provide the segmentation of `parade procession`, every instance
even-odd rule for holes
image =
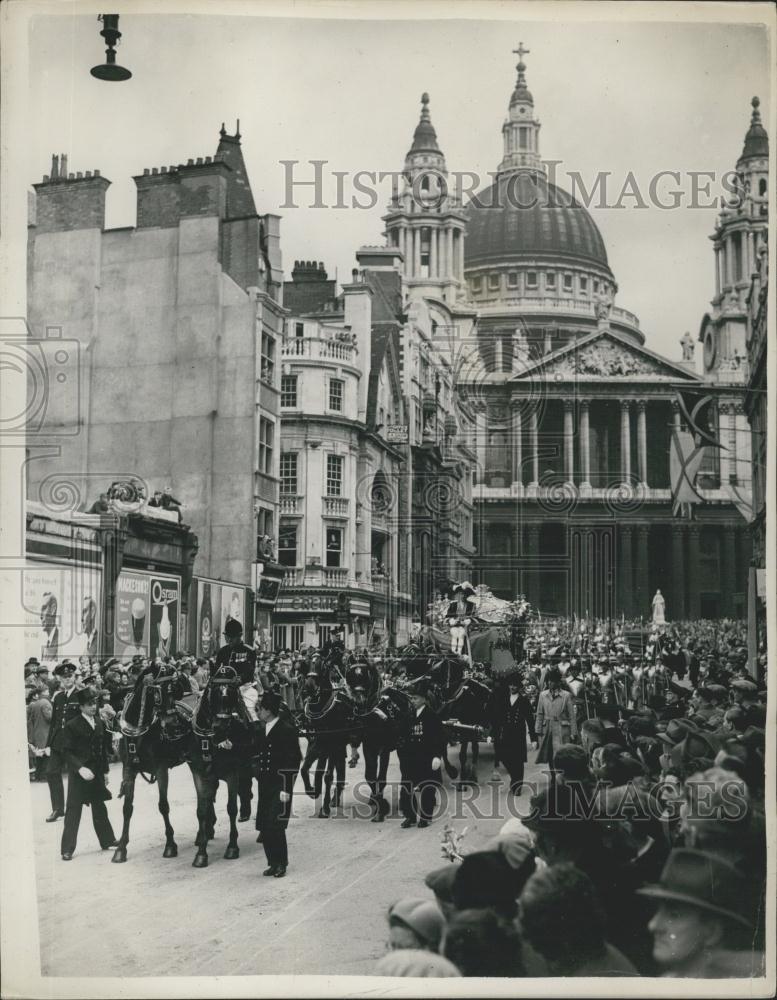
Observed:
[[[5,678],[4,876],[2,934],[24,939],[1,957],[35,972],[29,988],[12,976],[3,997],[237,995],[416,995],[430,977],[429,995],[460,995],[442,980],[467,977],[495,995],[605,995],[593,980],[619,977],[623,996],[662,995],[653,980],[684,978],[688,990],[761,998],[775,985],[774,455],[768,380],[770,226],[775,7],[744,3],[663,4],[667,20],[636,22],[628,5],[489,4],[459,20],[468,0],[390,5],[354,0],[332,5],[200,5],[189,14],[120,3],[116,15],[42,1],[31,19],[11,2],[29,48],[30,102],[2,186],[21,207],[15,233],[24,286],[0,319],[0,405],[23,416],[1,420]]]

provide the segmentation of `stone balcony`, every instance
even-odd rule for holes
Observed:
[[[354,573],[347,567],[332,568],[316,566],[306,567],[284,567],[284,586],[289,587],[349,589],[381,594],[385,597],[397,596],[399,592],[393,587],[391,577],[381,574],[363,575]]]
[[[323,360],[343,363],[351,365],[355,364],[357,349],[354,344],[344,341],[319,337],[288,338],[283,344],[281,352],[283,357],[290,358],[301,358],[313,360]]]
[[[547,501],[549,511],[558,507],[559,512],[573,501],[600,501],[618,508],[630,509],[641,503],[670,503],[672,499],[671,489],[651,487],[634,483],[614,484],[606,488],[593,487],[584,483],[561,482],[553,487],[517,484],[501,487],[478,485],[473,488],[474,501],[499,501],[517,499]],[[706,501],[731,501],[731,494],[720,487],[700,488],[699,492]]]
[[[291,495],[281,495],[279,499],[279,510],[281,515],[301,515],[303,512],[303,497]]]
[[[322,512],[324,516],[347,519],[349,515],[349,499],[345,497],[340,497],[324,496],[322,499]]]

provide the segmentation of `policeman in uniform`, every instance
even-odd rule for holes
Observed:
[[[45,753],[48,758],[46,775],[49,788],[52,811],[45,822],[53,822],[65,815],[65,796],[63,774],[67,769],[66,761],[62,753],[62,737],[66,726],[69,721],[79,716],[80,712],[75,684],[75,666],[66,660],[55,668],[54,675],[60,678],[61,689],[55,693],[52,700],[52,715]]]
[[[93,688],[84,688],[75,693],[79,714],[68,722],[64,728],[61,741],[61,752],[70,768],[64,826],[61,844],[62,860],[71,860],[76,847],[77,837],[83,806],[88,804],[91,808],[94,828],[102,850],[117,846],[116,839],[106,811],[105,801],[112,797],[105,784],[105,774],[109,771],[106,742],[106,731],[97,711],[98,696]]]
[[[255,679],[256,659],[256,651],[243,642],[243,626],[237,619],[229,617],[225,623],[224,636],[227,640],[227,644],[221,647],[216,656],[214,674],[223,666],[231,666],[238,674],[241,686],[241,691],[248,713],[252,720],[256,719],[255,700],[251,687]],[[239,796],[240,804],[239,821],[244,822],[249,820],[251,816],[252,788],[252,777],[250,764],[240,766],[239,785]]]
[[[259,742],[259,750],[256,758],[259,798],[256,819],[256,827],[259,832],[258,840],[263,844],[268,864],[262,875],[279,878],[285,876],[288,865],[288,855],[286,831],[291,813],[292,793],[302,758],[297,734],[292,725],[279,718],[281,698],[276,692],[266,691],[260,701],[258,713],[264,729]]]
[[[398,751],[401,776],[400,808],[405,818],[401,825],[403,829],[417,825],[421,828],[428,827],[435,808],[437,788],[441,785],[442,756],[445,752],[446,742],[441,721],[428,705],[429,681],[421,677],[413,685],[409,693],[415,710],[415,717],[412,721],[410,731],[403,739]]]

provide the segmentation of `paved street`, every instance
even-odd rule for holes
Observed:
[[[251,823],[239,824],[241,857],[233,862],[222,859],[228,829],[223,785],[217,801],[218,822],[208,869],[192,869],[196,828],[194,789],[188,767],[174,770],[170,784],[171,817],[179,849],[178,859],[162,859],[163,825],[156,807],[156,789],[138,780],[127,864],[111,864],[112,852],[99,851],[88,810],[84,810],[77,852],[71,863],[62,862],[58,849],[63,823],[45,824],[50,805],[46,784],[32,785],[43,975],[69,976],[198,975],[258,974],[282,971],[288,974],[368,974],[386,946],[385,912],[390,903],[404,895],[427,895],[422,876],[440,864],[444,815],[425,830],[402,830],[397,815],[378,825],[353,816],[363,764],[348,772],[343,818],[315,819],[313,805],[297,782],[296,815],[289,828],[290,870],[283,881],[260,876],[266,860]],[[458,830],[467,827],[464,850],[478,849],[507,819],[503,785],[489,784],[493,761],[491,747],[483,747],[480,764],[481,785],[475,804],[483,815],[474,817],[466,801],[472,793],[456,793],[445,779],[446,815]],[[121,799],[107,804],[117,836],[120,830]],[[109,786],[115,796],[119,790],[120,768],[112,765]],[[542,780],[542,767],[528,766],[526,780]],[[388,780],[399,780],[395,755]],[[524,791],[519,808],[527,810],[529,795]],[[451,748],[450,761],[457,761],[457,748]]]

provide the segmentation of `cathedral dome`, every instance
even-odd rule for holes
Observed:
[[[610,273],[604,241],[591,215],[566,192],[550,182],[539,172],[525,170],[500,175],[494,184],[475,195],[468,205],[469,218],[465,248],[465,268],[544,256],[571,259],[584,264],[594,264]]]

